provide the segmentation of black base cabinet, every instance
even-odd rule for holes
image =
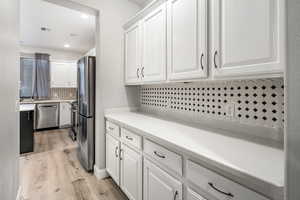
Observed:
[[[21,111],[20,114],[20,153],[26,153],[33,152],[34,144],[34,126],[33,128],[34,122],[34,111]]]

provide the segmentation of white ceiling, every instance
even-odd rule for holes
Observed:
[[[21,0],[20,11],[20,41],[21,45],[63,50],[67,50],[82,53],[86,52],[95,46],[95,16],[88,16],[88,18],[82,18],[83,13],[40,0]],[[41,27],[45,27],[51,29],[51,31],[41,31]],[[65,44],[70,44],[69,48],[64,47]],[[71,36],[71,34],[75,34],[77,36]]]

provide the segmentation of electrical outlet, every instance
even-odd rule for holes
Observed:
[[[225,111],[227,116],[232,117],[234,117],[235,113],[235,104],[231,103],[227,105],[226,105],[225,109],[227,110]]]

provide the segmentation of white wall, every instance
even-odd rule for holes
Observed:
[[[67,51],[58,50],[42,48],[36,47],[20,45],[20,51],[21,55],[31,54],[38,53],[44,53],[49,54],[51,55],[50,59],[53,60],[77,60],[81,58],[84,54],[81,54],[77,52]]]
[[[97,41],[97,61],[96,84],[96,166],[100,169],[105,169],[105,132],[104,113],[104,109],[113,107],[134,106],[138,104],[138,87],[125,87],[123,82],[124,78],[123,65],[124,58],[123,53],[124,49],[123,42],[123,24],[141,8],[133,3],[126,0],[74,0],[72,1],[100,10],[100,21],[96,23],[100,29],[100,41]]]
[[[18,47],[19,37],[18,29],[19,17],[19,0],[1,0],[0,3],[0,66],[1,73],[0,84],[0,92],[1,96],[0,101],[0,200],[12,200],[16,199],[19,182],[18,178],[19,148],[19,114],[16,110],[16,100],[18,97],[19,64],[19,51]]]
[[[287,110],[286,115],[287,116],[286,121],[285,145],[286,151],[286,196],[285,200],[300,200],[300,192],[299,188],[300,182],[300,125],[299,121],[300,115],[300,51],[300,6],[300,0],[287,0],[287,14],[288,18],[287,22],[287,33],[288,37],[287,56],[286,83],[287,86],[286,93]]]

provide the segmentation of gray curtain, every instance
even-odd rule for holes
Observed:
[[[33,71],[33,97],[36,99],[44,99],[49,97],[50,91],[50,63],[49,59],[50,55],[46,54],[36,53],[35,56],[35,68]]]

